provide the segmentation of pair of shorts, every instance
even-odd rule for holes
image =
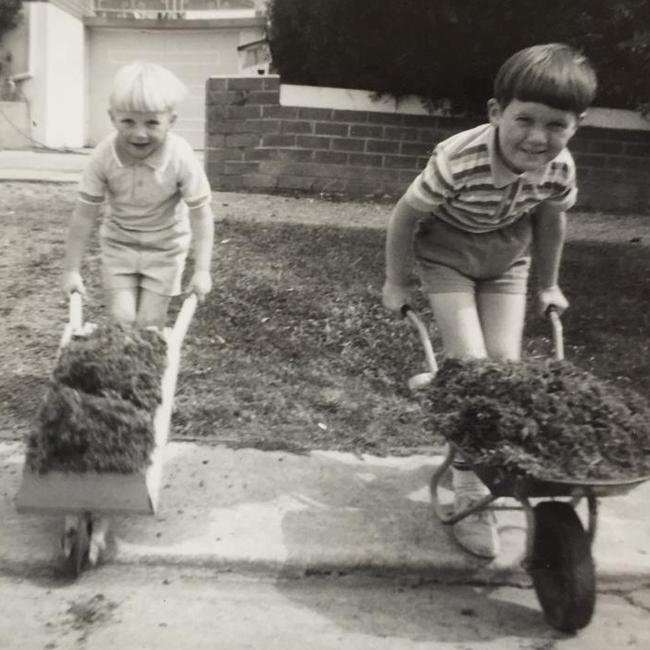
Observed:
[[[421,224],[415,240],[416,267],[424,293],[495,293],[526,294],[531,261],[532,226],[529,216],[525,216],[509,226],[484,233],[471,233],[452,226],[432,216]]]
[[[163,296],[175,296],[181,294],[181,282],[186,259],[189,251],[191,237],[188,223],[180,222],[162,230],[154,231],[135,231],[122,228],[113,221],[107,220],[101,226],[100,235],[102,278],[105,290],[110,291],[125,289],[142,288]]]

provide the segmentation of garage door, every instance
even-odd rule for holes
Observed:
[[[89,60],[87,118],[88,145],[93,146],[112,129],[107,113],[111,82],[117,70],[123,65],[137,59],[158,63],[170,69],[188,86],[189,96],[179,108],[179,118],[174,128],[177,133],[187,139],[195,149],[204,149],[205,99],[205,83],[209,76],[238,73],[238,61],[239,29],[201,30],[167,30],[111,29],[91,28],[89,35]]]

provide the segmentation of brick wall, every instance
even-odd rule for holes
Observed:
[[[398,197],[425,164],[435,143],[459,131],[477,125],[476,121],[430,116],[285,106],[279,104],[280,82],[277,76],[212,78],[208,81],[206,95],[206,168],[214,190],[233,191],[340,193],[349,197]],[[580,187],[579,207],[586,209],[643,211],[650,207],[650,132],[583,127],[572,141],[571,148],[577,161]]]

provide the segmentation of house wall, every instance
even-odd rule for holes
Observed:
[[[29,100],[32,129],[31,136],[35,145],[56,148],[74,148],[83,146],[84,134],[85,29],[81,20],[50,2],[27,2],[25,6],[29,42],[28,67],[32,78],[23,84],[25,97]]]
[[[113,78],[119,67],[137,59],[151,61],[167,67],[185,83],[189,91],[187,99],[177,107],[179,116],[174,126],[175,131],[190,142],[195,149],[203,149],[205,133],[205,96],[206,80],[213,74],[237,74],[241,64],[237,46],[262,37],[264,25],[259,19],[243,19],[236,21],[221,20],[205,21],[113,21],[87,20],[88,33],[87,44],[88,59],[87,114],[86,144],[93,146],[112,130],[107,113],[108,101]],[[173,27],[165,28],[170,22]]]
[[[276,75],[260,77],[215,77],[208,80],[206,96],[207,107],[206,166],[213,190],[340,192],[350,197],[398,197],[426,163],[433,146],[439,141],[459,131],[476,125],[478,121],[425,114],[406,114],[392,111],[295,106],[282,105],[280,79]],[[650,130],[583,126],[571,142],[571,149],[577,162],[580,188],[578,207],[585,209],[644,211],[650,207]]]
[[[190,99],[182,109],[178,126],[182,134],[197,148],[203,148],[205,100],[205,80],[212,74],[236,73],[241,69],[242,59],[237,51],[238,46],[262,38],[266,21],[261,17],[221,17],[207,20],[163,20],[96,18],[89,14],[90,0],[25,0],[23,23],[10,35],[11,51],[14,58],[13,73],[22,75],[18,84],[19,96],[27,105],[22,112],[21,131],[28,131],[19,142],[13,135],[16,130],[0,112],[0,146],[8,146],[10,134],[13,147],[77,148],[95,144],[110,128],[106,113],[108,88],[118,66],[135,58],[146,58],[170,66],[190,88]]]

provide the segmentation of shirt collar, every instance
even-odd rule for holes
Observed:
[[[497,189],[519,181],[519,179],[528,180],[534,183],[540,183],[545,175],[546,169],[546,165],[534,170],[525,172],[518,174],[507,167],[502,157],[499,152],[498,141],[498,130],[491,124],[487,139],[487,144],[494,185]]]
[[[169,133],[161,146],[144,160],[134,158],[125,152],[118,153],[116,145],[116,138],[117,134],[115,134],[111,144],[111,148],[115,161],[119,167],[141,165],[145,165],[155,170],[164,168],[167,165],[169,145]]]

